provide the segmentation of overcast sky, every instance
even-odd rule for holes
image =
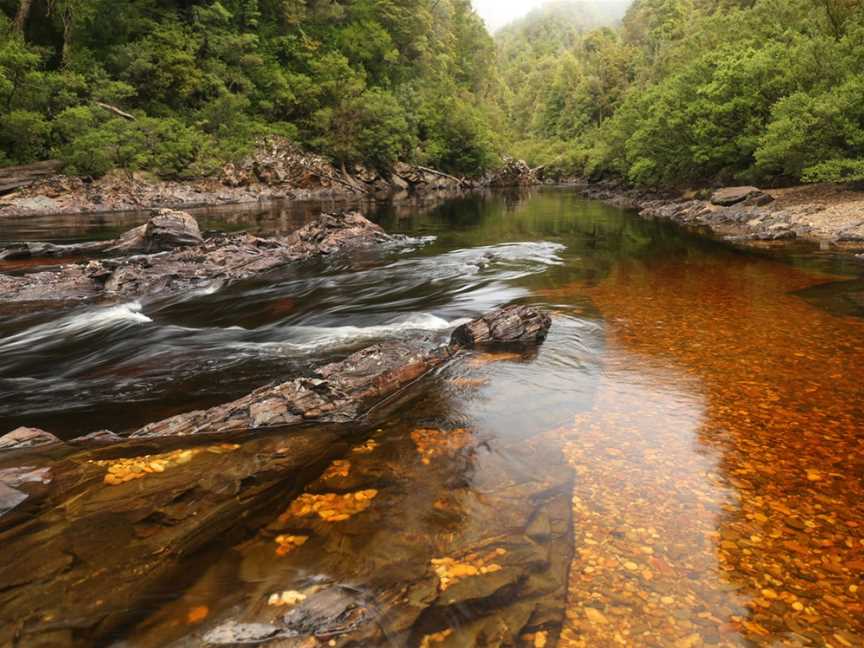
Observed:
[[[546,0],[473,0],[473,4],[477,12],[484,18],[490,31],[494,31],[515,19],[525,15],[532,9],[545,4]]]

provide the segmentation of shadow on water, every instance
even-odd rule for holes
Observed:
[[[467,353],[378,409],[361,425],[311,428],[219,439],[128,442],[98,450],[57,449],[0,458],[0,473],[20,481],[30,498],[0,517],[0,646],[20,635],[22,646],[193,646],[240,638],[293,646],[326,644],[376,646],[728,646],[855,646],[864,644],[864,504],[864,387],[864,322],[855,306],[861,280],[849,263],[817,255],[751,254],[563,192],[547,190],[468,197],[414,210],[382,205],[373,216],[389,231],[413,236],[415,244],[287,268],[263,279],[169,300],[90,305],[50,313],[22,310],[0,314],[0,429],[37,424],[67,437],[103,428],[125,431],[173,413],[219,403],[379,340],[422,334],[445,340],[458,321],[512,301],[543,304],[554,312],[551,336],[536,352]],[[272,213],[226,211],[206,226],[267,230]],[[96,237],[86,222],[73,236]]]

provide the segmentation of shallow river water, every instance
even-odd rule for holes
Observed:
[[[425,378],[357,424],[195,442],[136,442],[98,450],[55,449],[27,455],[28,469],[51,468],[52,484],[0,519],[0,646],[197,646],[226,637],[226,622],[270,624],[325,593],[321,618],[308,614],[292,634],[253,639],[273,646],[357,645],[438,646],[863,646],[864,625],[864,265],[808,251],[748,253],[561,191],[495,194],[421,207],[380,208],[367,212],[388,231],[411,235],[411,245],[298,265],[262,279],[170,299],[43,309],[0,309],[0,433],[27,424],[68,438],[106,428],[122,433],[170,415],[222,403],[382,339],[424,335],[445,340],[457,323],[507,303],[540,304],[554,313],[549,339],[536,351],[467,354]],[[87,240],[109,237],[142,221],[142,214],[0,222],[0,240]],[[218,210],[197,213],[203,228],[285,232],[297,227],[321,207]],[[102,483],[107,470],[144,457],[162,468],[118,487]],[[0,470],[23,464],[0,456]],[[6,265],[0,271],[25,272],[29,267]]]

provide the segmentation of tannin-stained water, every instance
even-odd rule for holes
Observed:
[[[206,440],[119,444],[102,450],[54,449],[0,461],[0,469],[50,467],[52,484],[33,484],[32,497],[0,518],[0,645],[55,645],[196,646],[232,637],[228,622],[283,628],[294,610],[293,636],[262,633],[249,639],[277,645],[538,646],[856,646],[864,644],[864,351],[860,265],[799,251],[794,257],[747,253],[559,191],[459,199],[433,209],[379,210],[374,216],[388,230],[413,236],[410,245],[293,267],[262,280],[167,300],[77,306],[49,311],[3,307],[0,319],[0,431],[35,424],[66,438],[107,427],[122,432],[168,415],[225,401],[383,338],[426,335],[444,340],[458,322],[506,303],[542,304],[554,313],[551,335],[539,350],[465,354],[393,399],[360,424]],[[273,231],[298,216],[233,215],[231,225]],[[112,223],[90,223],[75,238],[99,238]],[[318,617],[307,605],[327,594]]]

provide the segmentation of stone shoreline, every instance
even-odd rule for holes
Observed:
[[[670,220],[681,225],[709,232],[728,241],[753,247],[761,247],[798,241],[816,244],[823,249],[864,257],[864,193],[834,185],[820,185],[772,190],[761,190],[751,187],[737,187],[719,190],[710,194],[674,194],[632,189],[614,181],[582,185],[581,195],[620,207],[638,210],[643,218]]]

